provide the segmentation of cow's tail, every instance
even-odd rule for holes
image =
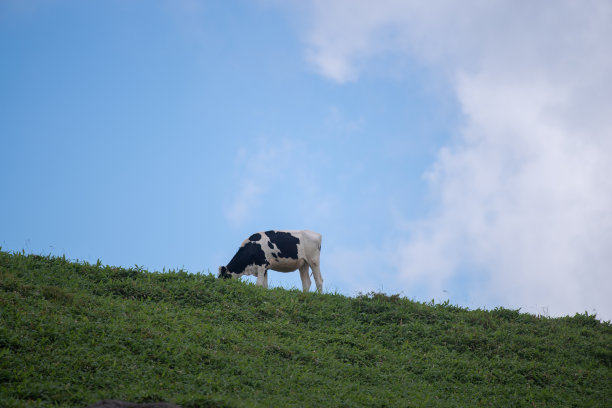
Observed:
[[[318,248],[320,254],[321,249],[322,239],[322,237],[319,233],[319,243]],[[311,269],[311,278],[313,277],[313,273]]]

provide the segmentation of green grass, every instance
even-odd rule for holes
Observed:
[[[474,406],[525,407],[612,407],[612,325],[585,313],[563,318],[537,317],[506,309],[472,311],[447,304],[423,304],[396,296],[372,294],[351,298],[335,294],[303,294],[297,290],[265,289],[235,280],[217,280],[214,276],[174,271],[163,273],[71,262],[63,258],[0,252],[0,407],[83,407],[100,399],[113,398],[136,402],[169,401],[188,407],[470,407]]]

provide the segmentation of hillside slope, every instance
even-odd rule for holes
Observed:
[[[612,400],[612,326],[586,314],[556,319],[537,317],[505,309],[469,311],[455,306],[422,304],[401,297],[372,294],[351,299],[337,294],[308,294],[280,289],[265,290],[250,284],[184,272],[150,273],[139,268],[127,269],[73,262],[58,258],[0,252],[0,407],[83,407],[100,399],[113,398],[138,402],[165,400],[189,407],[353,407],[366,406],[393,407],[526,406],[533,407],[590,406],[609,407]]]

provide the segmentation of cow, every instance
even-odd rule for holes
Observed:
[[[218,278],[238,278],[243,275],[252,275],[257,276],[257,285],[267,288],[268,284],[267,273],[269,269],[281,272],[291,272],[299,269],[304,293],[308,292],[311,285],[309,273],[309,266],[312,271],[318,293],[322,292],[323,281],[320,271],[320,253],[322,238],[321,234],[307,230],[271,230],[252,234],[248,239],[243,241],[237,252],[227,265],[219,267]]]

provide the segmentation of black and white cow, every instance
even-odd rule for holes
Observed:
[[[321,234],[306,230],[292,231],[270,230],[272,231],[259,232],[252,235],[242,243],[238,251],[226,266],[219,266],[218,278],[237,278],[243,275],[252,275],[257,276],[257,285],[268,288],[267,270],[273,270],[283,272],[291,272],[299,269],[304,292],[308,292],[311,285],[309,273],[309,267],[311,268],[318,292],[322,292],[322,285],[323,281],[320,271],[320,253],[322,238]]]

